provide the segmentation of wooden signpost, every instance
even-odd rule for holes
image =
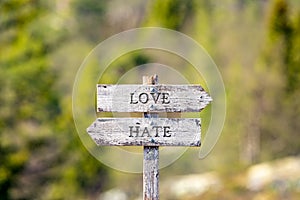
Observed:
[[[98,118],[87,128],[87,132],[98,145],[113,146],[144,146],[143,181],[143,190],[144,200],[154,200],[159,199],[159,146],[200,146],[201,142],[201,120],[198,118],[158,118],[158,112],[199,112],[209,104],[212,100],[200,85],[158,85],[158,78],[155,74],[154,76],[143,76],[143,85],[107,85],[103,84],[97,85],[97,112],[140,112],[144,113],[144,118]]]

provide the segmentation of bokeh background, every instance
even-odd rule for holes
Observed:
[[[198,160],[199,149],[191,148],[172,165],[160,171],[161,199],[255,199],[259,200],[272,199],[300,199],[300,193],[300,31],[300,0],[226,0],[222,1],[186,0],[143,1],[139,0],[124,1],[118,0],[105,1],[95,0],[0,0],[0,199],[95,199],[112,200],[141,199],[142,187],[142,175],[119,172],[102,164],[87,151],[77,135],[72,116],[72,89],[76,73],[84,59],[98,43],[115,34],[132,28],[152,26],[163,27],[179,31],[193,38],[206,49],[218,67],[223,78],[227,96],[227,116],[222,134],[216,146],[209,156],[202,160]],[[124,56],[114,62],[100,82],[117,83],[125,74],[136,66],[151,63],[160,63],[170,66],[181,66],[181,74],[195,82],[192,69],[184,60],[162,51],[142,50]],[[129,80],[141,81],[142,70]],[[210,116],[209,108],[200,115],[205,119]],[[167,83],[176,83],[176,78],[168,77]]]

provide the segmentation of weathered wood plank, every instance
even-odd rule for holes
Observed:
[[[190,118],[185,119],[183,118],[135,118],[99,118],[87,128],[87,131],[92,138],[98,145],[111,146],[184,146],[200,146],[200,142],[201,128],[200,119]]]
[[[144,146],[143,173],[143,200],[158,200],[159,198],[159,147],[157,146]],[[146,85],[157,85],[158,83],[158,78],[157,74],[152,76],[143,76],[143,84]],[[144,115],[145,118],[158,118],[158,113],[149,113],[145,112]]]
[[[213,100],[204,90],[200,85],[113,85],[97,84],[97,112],[199,112],[209,104]]]
[[[145,146],[144,149],[144,155],[143,170],[144,168],[143,177],[143,190],[144,197],[143,195],[143,200],[158,200],[159,198],[159,147],[153,147]]]

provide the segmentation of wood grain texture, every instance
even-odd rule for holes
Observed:
[[[158,200],[159,198],[159,147],[157,146],[144,146],[143,173],[143,200]],[[157,74],[152,76],[143,76],[143,84],[146,85],[157,85],[158,83],[158,78]],[[145,112],[144,115],[145,118],[150,118],[150,120],[153,118],[158,118],[158,114],[157,113],[153,113]]]
[[[199,112],[209,104],[213,100],[204,90],[200,85],[113,85],[97,84],[97,112]]]
[[[200,146],[201,130],[201,123],[200,119],[192,118],[183,119],[183,118],[144,118],[99,118],[87,128],[87,131],[97,145],[112,146]]]
[[[159,147],[152,147],[146,146],[144,147],[144,151],[143,174],[143,195],[144,193],[143,199],[146,200],[158,200],[159,198]]]

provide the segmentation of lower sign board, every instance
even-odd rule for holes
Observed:
[[[197,118],[149,118],[97,118],[87,129],[87,131],[97,145],[112,146],[200,146],[201,130],[201,120]]]

